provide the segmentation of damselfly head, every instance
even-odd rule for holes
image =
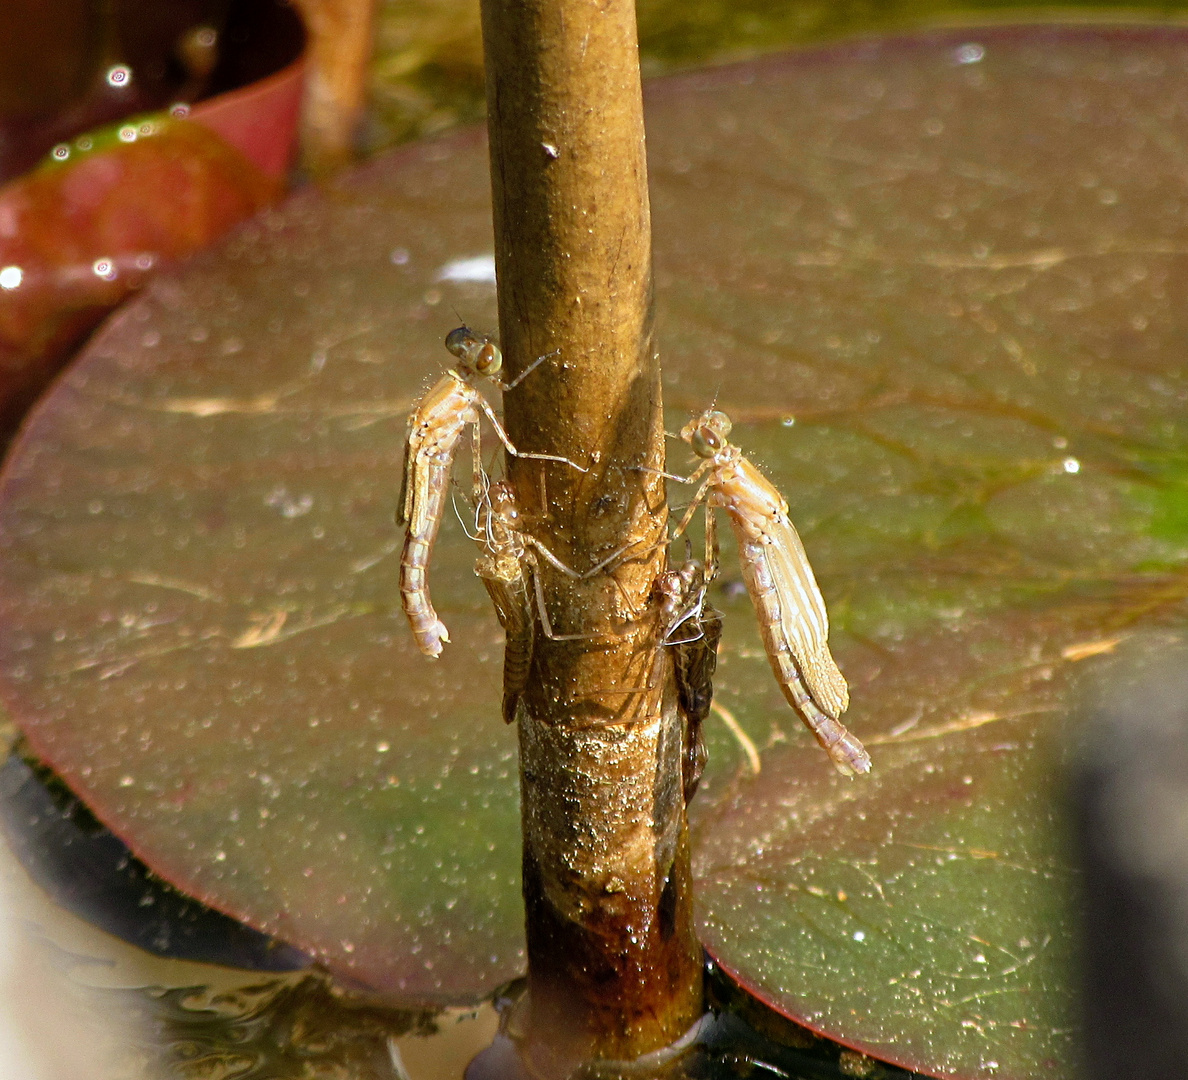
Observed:
[[[445,339],[445,346],[450,353],[461,359],[466,359],[476,343],[481,342],[481,338],[463,324],[450,332]]]
[[[732,425],[728,416],[721,411],[710,409],[685,425],[681,431],[681,438],[687,442],[699,457],[708,458],[713,456],[728,445],[728,438]]]
[[[480,375],[491,377],[498,376],[502,366],[502,354],[494,342],[484,335],[477,333],[464,325],[451,331],[445,339],[445,345],[448,351],[459,359],[464,367]]]
[[[500,518],[514,527],[518,522],[519,514],[515,497],[509,484],[502,480],[491,481],[489,495],[493,511]]]
[[[661,609],[663,622],[670,623],[675,617],[679,608],[683,592],[683,582],[681,574],[677,571],[669,571],[659,574],[653,584],[653,596]]]

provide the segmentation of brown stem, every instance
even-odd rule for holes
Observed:
[[[509,469],[530,531],[572,567],[583,571],[631,542],[626,558],[584,581],[573,581],[553,569],[542,570],[546,603],[555,634],[586,635],[575,640],[548,640],[539,632],[519,725],[530,997],[529,1041],[536,1066],[560,1073],[575,1057],[631,1058],[666,1045],[685,1031],[702,1010],[701,953],[692,926],[687,830],[681,789],[681,725],[672,689],[671,662],[658,642],[651,587],[663,564],[667,508],[661,478],[638,466],[663,467],[663,434],[658,356],[653,344],[650,230],[634,0],[483,0],[501,342],[512,376],[543,354],[551,355],[503,401],[509,434],[518,448],[564,455],[589,471],[524,458],[511,458]]]
[[[309,35],[301,124],[301,151],[303,167],[315,176],[326,175],[350,164],[354,156],[354,141],[365,102],[368,65],[371,56],[376,0],[295,0]]]

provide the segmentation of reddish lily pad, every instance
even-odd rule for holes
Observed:
[[[714,956],[763,999],[853,1045],[943,1076],[1070,1075],[1073,870],[1066,861],[1053,776],[1066,733],[1067,676],[1139,624],[1166,620],[1182,601],[1188,495],[1179,267],[1188,244],[1176,137],[1188,112],[1187,34],[1178,30],[1029,29],[914,36],[668,80],[652,88],[649,118],[659,306],[671,423],[714,397],[735,417],[737,439],[786,491],[833,613],[838,656],[853,685],[852,725],[876,757],[869,782],[836,779],[772,685],[750,613],[726,571],[720,697],[758,747],[760,775],[723,725],[711,725],[712,762],[694,806],[702,925]],[[109,325],[30,422],[6,469],[0,499],[0,661],[5,699],[35,745],[152,867],[200,897],[316,954],[337,973],[412,998],[459,998],[487,991],[522,965],[514,740],[498,720],[498,635],[460,528],[444,528],[431,582],[453,641],[437,664],[417,655],[397,609],[393,512],[405,412],[440,365],[454,307],[475,324],[494,324],[485,147],[475,133],[411,147],[260,219],[214,256],[156,284]]]
[[[164,113],[130,118],[57,146],[38,168],[0,188],[0,389],[0,438],[6,435],[84,335],[164,261],[179,259],[204,247],[281,195],[295,140],[303,66],[299,60],[255,84],[214,97],[194,108],[191,120]]]

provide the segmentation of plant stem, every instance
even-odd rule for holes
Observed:
[[[354,160],[354,142],[365,101],[368,67],[373,45],[372,37],[377,0],[295,0],[309,35],[301,127],[302,166],[314,177],[324,177],[348,165]]]
[[[681,788],[681,730],[667,651],[659,643],[650,590],[663,565],[667,508],[660,476],[664,453],[659,364],[653,341],[650,225],[634,0],[482,0],[501,340],[510,376],[551,353],[504,401],[507,429],[518,448],[564,455],[589,470],[513,457],[508,467],[525,515],[523,526],[570,566],[582,571],[631,543],[625,557],[582,582],[543,567],[545,602],[556,635],[584,635],[572,640],[549,640],[539,631],[519,722],[529,971],[529,1043],[537,1068],[589,1057],[628,1059],[669,1044],[695,1022],[702,1005],[702,955],[692,925],[687,827]]]

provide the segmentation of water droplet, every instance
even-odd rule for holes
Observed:
[[[66,144],[59,144],[52,149],[52,155],[55,160],[63,161],[69,158],[70,154],[70,147]]]
[[[965,65],[979,63],[985,56],[985,49],[980,43],[964,43],[954,51],[954,61],[958,64]]]
[[[119,787],[132,787],[135,783],[134,778],[130,775],[125,775],[120,778],[119,783]]]
[[[128,143],[136,142],[137,136],[137,130],[134,126],[126,125],[120,128],[118,132],[118,136],[121,142]]]
[[[863,942],[866,936],[864,931],[860,930],[856,930],[852,935],[854,940],[858,942]]]
[[[114,87],[121,88],[127,87],[132,81],[132,69],[126,65],[119,64],[111,67],[106,73],[106,80],[108,84]]]
[[[402,266],[407,265],[410,260],[410,252],[405,247],[397,247],[391,251],[389,257],[390,261],[393,265]]]
[[[1079,472],[1081,467],[1079,460],[1074,457],[1068,457],[1063,460],[1062,465],[1065,472],[1069,474],[1075,474]]]
[[[386,741],[380,741],[376,743],[376,750],[380,753],[387,753],[390,749],[390,743]]]
[[[110,281],[115,279],[117,272],[114,260],[107,258],[101,258],[94,261],[92,265],[92,270],[94,274],[104,280]]]
[[[9,291],[14,290],[21,285],[23,278],[23,272],[20,266],[10,265],[0,269],[0,288]]]

